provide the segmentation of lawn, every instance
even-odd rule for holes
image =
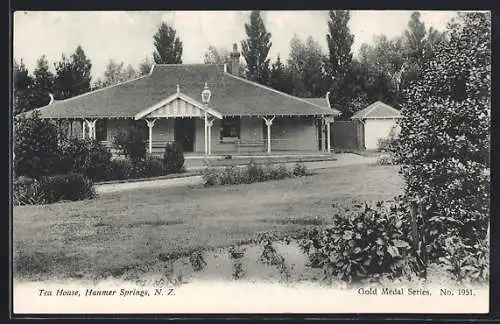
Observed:
[[[401,192],[402,182],[395,166],[368,166],[364,165],[319,170],[312,176],[253,184],[208,188],[201,186],[127,190],[123,192],[104,194],[94,200],[60,203],[42,206],[29,206],[15,207],[13,216],[14,274],[16,278],[39,280],[71,277],[96,279],[111,276],[120,276],[130,271],[157,267],[171,258],[198,248],[211,249],[248,241],[261,232],[273,230],[282,233],[288,233],[327,222],[335,210],[333,204],[350,204],[352,200],[374,200],[389,199]]]

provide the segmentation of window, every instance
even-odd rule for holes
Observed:
[[[223,140],[228,138],[233,140],[237,138],[239,139],[240,137],[241,119],[238,117],[231,117],[227,118],[223,118],[221,121],[220,134],[220,140],[223,141]]]
[[[107,119],[98,119],[96,123],[96,140],[99,141],[106,141],[107,139]]]

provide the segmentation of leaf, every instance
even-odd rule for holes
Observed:
[[[399,253],[397,248],[393,246],[388,246],[387,251],[393,258],[399,256]]]
[[[405,241],[397,239],[393,239],[395,240],[391,240],[395,247],[401,248],[404,247],[409,247],[410,245]]]

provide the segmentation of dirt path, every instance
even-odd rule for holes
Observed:
[[[126,190],[142,188],[159,188],[198,185],[202,183],[202,176],[191,176],[187,177],[170,179],[161,179],[146,181],[141,181],[125,183],[99,184],[95,186],[97,193],[101,194]],[[378,158],[374,157],[370,157],[362,156],[350,153],[336,155],[337,161],[326,161],[304,162],[307,167],[312,170],[340,167],[345,166],[374,164]],[[293,166],[296,162],[291,162],[289,163],[283,163],[289,168]],[[192,168],[187,171],[197,171],[203,168]]]

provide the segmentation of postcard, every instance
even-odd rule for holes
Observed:
[[[402,11],[387,10],[255,11],[16,11],[13,18],[12,256],[13,314],[74,314],[309,313],[333,314],[424,313],[484,314],[489,312],[490,189],[491,19],[489,11]]]

